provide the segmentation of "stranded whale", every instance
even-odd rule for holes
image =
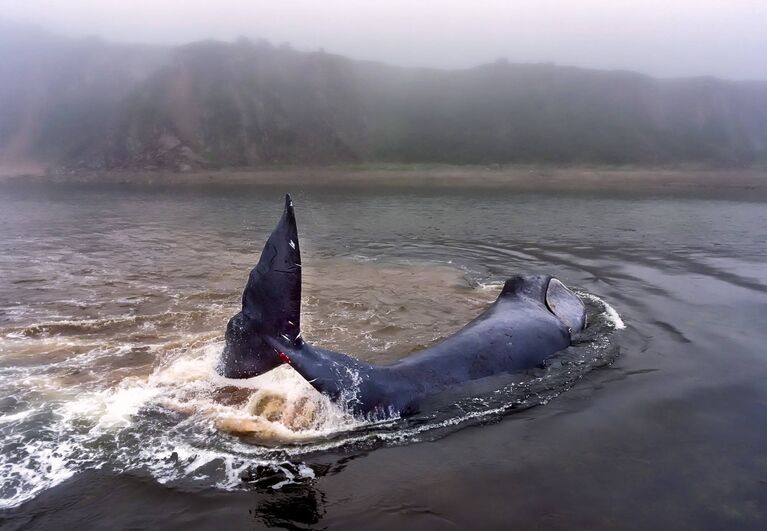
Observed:
[[[251,272],[242,297],[242,310],[229,320],[226,332],[226,343],[218,368],[219,373],[228,378],[251,378],[287,362],[319,391],[338,401],[345,401],[354,412],[362,413],[395,411],[404,414],[414,411],[426,397],[450,390],[467,382],[498,374],[531,369],[571,344],[571,335],[586,327],[586,310],[580,299],[554,277],[540,275],[519,275],[508,279],[496,301],[466,326],[438,344],[389,365],[370,364],[345,354],[318,348],[303,340],[300,333],[301,265],[299,242],[293,203],[288,194],[282,217],[266,243],[257,266]]]

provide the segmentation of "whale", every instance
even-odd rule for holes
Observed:
[[[458,331],[434,345],[389,364],[369,363],[354,356],[317,347],[303,338],[300,328],[302,264],[294,204],[288,193],[281,218],[266,242],[257,265],[251,271],[243,292],[241,310],[228,321],[225,334],[225,344],[216,368],[219,374],[227,378],[243,379],[258,376],[287,363],[316,389],[355,414],[371,415],[410,414],[418,411],[422,403],[434,395],[454,391],[471,382],[507,373],[517,373],[535,368],[571,345],[574,337],[587,327],[586,308],[580,298],[555,277],[543,274],[517,274],[507,279],[496,300],[479,315]]]

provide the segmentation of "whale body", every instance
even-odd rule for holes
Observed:
[[[258,263],[250,273],[242,298],[242,310],[230,319],[226,331],[226,343],[217,368],[220,374],[229,378],[248,378],[260,375],[287,362],[318,391],[345,405],[355,413],[392,413],[407,414],[418,410],[419,403],[430,396],[455,389],[468,382],[504,373],[512,373],[533,368],[570,345],[573,335],[586,327],[586,310],[581,300],[557,279],[547,275],[516,275],[507,280],[496,301],[459,331],[433,346],[388,365],[369,364],[349,355],[316,347],[302,339],[300,327],[301,283],[301,258],[294,207],[291,198],[287,194],[283,214],[265,245]]]

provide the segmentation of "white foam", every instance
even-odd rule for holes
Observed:
[[[13,414],[0,416],[0,424],[4,424],[13,422],[25,419],[37,411],[34,409],[30,409]]]
[[[1,443],[15,452],[0,452],[0,508],[11,508],[31,499],[44,490],[54,487],[80,470],[97,468],[107,464],[116,472],[137,469],[147,470],[159,481],[165,483],[176,480],[199,481],[225,489],[243,488],[241,474],[253,465],[269,466],[280,471],[284,479],[271,488],[313,477],[313,470],[299,463],[286,466],[274,458],[272,449],[243,442],[236,438],[223,436],[215,427],[224,418],[258,423],[271,441],[293,443],[321,439],[338,432],[359,427],[362,423],[322,396],[287,364],[258,377],[245,380],[232,380],[221,377],[214,371],[223,343],[217,340],[196,348],[178,352],[148,375],[127,377],[112,387],[87,391],[62,385],[48,374],[3,375],[3,380],[21,394],[31,391],[45,396],[50,423],[35,429],[34,440],[22,424],[38,410],[31,409],[0,417]],[[229,405],[215,401],[216,391],[226,387],[238,387],[255,397],[277,396],[286,409],[302,400],[314,403],[312,422],[293,426],[260,417],[248,409],[250,403]],[[187,418],[170,431],[152,435],[151,420],[141,414],[143,409],[157,405],[184,413]],[[91,360],[115,349],[95,349],[77,360],[88,366]]]
[[[497,290],[503,288],[504,282],[497,281],[485,282],[487,283],[479,282],[477,284],[477,289],[482,290]]]
[[[15,507],[35,497],[41,492],[57,485],[73,476],[77,471],[83,468],[87,459],[82,451],[81,441],[71,438],[63,437],[58,441],[40,440],[31,440],[20,445],[21,449],[12,456],[0,454],[0,475],[3,479],[0,498],[0,510]]]
[[[617,311],[609,304],[597,296],[586,292],[579,291],[578,294],[581,298],[585,298],[602,306],[606,318],[614,330],[621,330],[627,328],[623,320]]]
[[[98,420],[93,430],[102,430],[112,427],[127,427],[133,423],[133,417],[138,413],[140,409],[160,394],[160,389],[139,381],[129,379],[124,381],[116,388],[83,395],[76,400],[65,403],[63,410],[64,416],[75,417],[84,417]]]

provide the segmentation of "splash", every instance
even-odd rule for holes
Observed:
[[[622,330],[626,328],[626,326],[623,320],[617,311],[610,305],[602,299],[595,295],[587,292],[578,291],[577,295],[583,299],[588,300],[601,306],[605,318],[615,330]]]
[[[0,508],[13,507],[64,481],[80,470],[106,467],[117,472],[147,472],[162,483],[189,480],[215,485],[221,488],[234,488],[242,484],[242,477],[256,466],[281,471],[283,479],[273,488],[312,477],[312,471],[302,463],[289,463],[275,457],[277,447],[321,439],[362,425],[365,421],[354,418],[315,390],[287,365],[248,380],[230,380],[220,377],[213,369],[223,344],[212,342],[200,348],[184,352],[163,364],[146,377],[129,376],[112,388],[61,395],[57,401],[52,393],[42,407],[4,415],[0,419],[3,430],[3,452],[0,456],[0,476],[4,480],[0,492]],[[38,381],[33,374],[19,381],[20,387]]]

